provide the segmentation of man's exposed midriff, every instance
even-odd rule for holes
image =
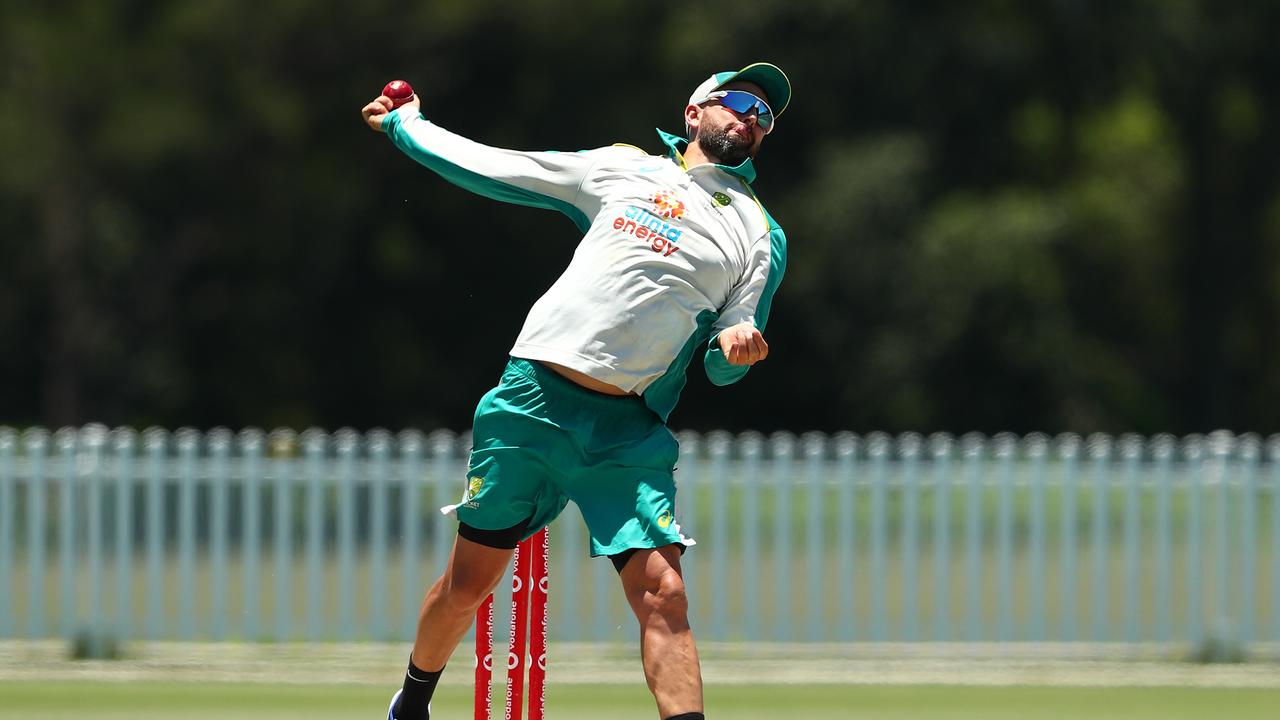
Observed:
[[[616,386],[603,382],[581,372],[549,361],[537,361],[578,385],[592,391],[613,396],[624,396],[633,394]]]

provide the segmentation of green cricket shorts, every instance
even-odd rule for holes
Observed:
[[[473,423],[473,444],[463,502],[443,510],[456,513],[462,523],[481,530],[502,530],[529,521],[523,536],[528,538],[555,519],[571,499],[578,505],[591,535],[591,556],[612,555],[631,549],[696,544],[682,534],[675,518],[675,484],[673,475],[679,445],[662,420],[636,396],[613,397],[587,390],[537,362],[512,357],[497,386],[480,399]]]

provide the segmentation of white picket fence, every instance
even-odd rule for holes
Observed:
[[[677,518],[699,543],[684,556],[695,627],[703,639],[793,642],[938,641],[1198,642],[1212,636],[1247,643],[1280,641],[1280,438],[1218,432],[1204,437],[949,435],[682,433]],[[456,526],[435,510],[460,496],[470,436],[450,432],[260,431],[131,429],[90,426],[57,430],[0,428],[0,638],[68,637],[86,629],[124,639],[389,640],[410,638],[424,587],[443,568]],[[608,560],[589,561],[584,526],[572,505],[552,527],[551,634],[554,641],[630,640],[636,632]]]

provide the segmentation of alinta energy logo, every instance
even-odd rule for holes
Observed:
[[[659,527],[665,529],[673,522],[673,514],[669,511],[665,511],[657,518],[657,523]]]
[[[673,221],[683,218],[686,206],[670,192],[662,191],[650,197],[653,207],[652,211],[641,207],[629,206],[622,215],[614,220],[613,228],[644,242],[652,251],[668,257],[678,251],[677,243],[684,232],[673,225]]]

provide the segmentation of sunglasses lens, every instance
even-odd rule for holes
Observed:
[[[757,120],[761,128],[767,130],[772,124],[774,119],[771,109],[760,99],[749,93],[738,91],[728,91],[720,101],[722,105],[738,113],[745,113],[754,109],[757,115]]]

